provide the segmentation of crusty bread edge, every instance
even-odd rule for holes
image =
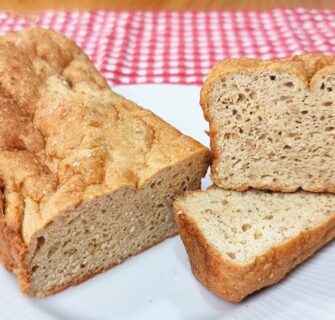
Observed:
[[[19,283],[22,291],[25,292],[28,290],[30,279],[30,274],[26,265],[26,258],[28,251],[28,246],[24,242],[20,233],[19,229],[12,226],[9,226],[5,218],[4,211],[4,197],[1,191],[0,212],[0,249],[2,261],[6,269],[16,274]]]
[[[31,250],[31,246],[26,244],[23,239],[18,225],[9,226],[5,218],[4,209],[5,201],[3,192],[0,192],[0,252],[1,262],[3,263],[6,269],[16,274],[22,292],[29,296],[34,296],[43,297],[49,295],[54,294],[72,286],[77,285],[84,281],[117,265],[122,263],[125,260],[104,267],[95,269],[88,273],[65,284],[54,287],[53,289],[46,293],[36,292],[31,291],[30,284],[31,275],[27,265],[27,257]],[[192,154],[176,163],[161,170],[151,177],[150,179],[154,179],[165,171],[176,165],[189,161],[191,157],[203,155],[204,163],[202,178],[206,175],[207,170],[210,163],[210,157],[209,150],[195,140],[194,141],[199,144],[199,149]],[[164,239],[160,239],[146,247],[143,247],[133,255],[136,255],[172,236],[176,235],[177,231]],[[68,208],[68,209],[56,216],[55,219],[60,219],[74,208]],[[44,228],[44,229],[53,223],[52,219]],[[121,189],[116,189],[113,193],[118,191]],[[144,185],[142,184],[139,188],[140,188]]]
[[[252,263],[245,265],[236,264],[224,259],[220,253],[216,250],[212,244],[207,241],[204,235],[194,219],[187,213],[178,200],[174,203],[174,209],[177,228],[188,254],[193,274],[206,288],[221,297],[231,302],[237,303],[241,301],[250,294],[262,288],[276,283],[285,277],[285,275],[299,264],[311,256],[319,249],[335,237],[335,214],[331,217],[323,224],[313,229],[301,232],[299,235],[284,243],[267,251],[262,255],[257,257]]]

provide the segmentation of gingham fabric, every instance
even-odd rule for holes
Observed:
[[[220,12],[110,12],[103,11],[89,12],[47,12],[34,16],[16,16],[6,13],[0,13],[0,33],[19,30],[29,26],[35,26],[54,29],[75,40],[90,57],[96,66],[104,75],[112,85],[125,84],[155,83],[201,84],[213,63],[228,57],[239,57],[280,58],[291,55],[312,52],[320,52],[328,54],[335,54],[335,10],[315,10],[297,9],[295,10],[277,10],[260,12],[252,11]]]

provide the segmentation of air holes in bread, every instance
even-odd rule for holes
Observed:
[[[34,272],[38,270],[39,266],[36,265],[32,267],[32,272]]]
[[[251,225],[249,224],[243,224],[242,227],[243,232],[245,232],[251,228]]]
[[[326,101],[328,102],[324,102],[323,105],[326,106],[331,106],[332,104],[332,102],[330,101]]]
[[[232,260],[236,259],[236,254],[232,252],[227,252],[227,254]]]

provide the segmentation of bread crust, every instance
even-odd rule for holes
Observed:
[[[111,194],[123,187],[129,186],[138,190],[150,179],[166,169],[178,165],[192,157],[203,160],[204,168],[209,165],[209,152],[207,148],[179,131],[151,112],[115,93],[109,87],[106,80],[102,77],[79,47],[71,40],[51,30],[29,29],[21,32],[0,36],[0,57],[1,63],[0,88],[0,180],[2,187],[2,205],[0,217],[0,249],[2,258],[6,267],[17,274],[22,290],[28,294],[34,295],[29,288],[31,276],[27,264],[27,257],[34,249],[31,241],[39,231],[43,230],[58,217],[72,208],[106,194]],[[71,282],[76,284],[103,270],[97,270]],[[58,292],[72,283],[55,288],[54,292]]]
[[[24,242],[28,244],[32,235],[41,229],[59,213],[90,198],[115,190],[124,185],[139,187],[149,178],[164,168],[176,164],[191,155],[200,153],[208,149],[191,138],[186,136],[151,112],[113,92],[108,85],[86,56],[74,42],[51,30],[30,29],[0,37],[0,54],[3,76],[0,80],[0,102],[2,106],[0,113],[0,176],[6,200],[5,218],[8,223],[21,231]]]
[[[13,272],[17,275],[22,291],[26,291],[29,287],[30,275],[27,268],[26,263],[26,258],[28,251],[28,247],[23,241],[19,230],[15,229],[7,223],[5,218],[4,211],[4,197],[3,192],[0,192],[0,251],[2,263],[3,263],[7,270]]]
[[[319,249],[335,237],[335,218],[334,216],[320,226],[313,229],[301,232],[299,235],[280,245],[272,248],[256,258],[252,263],[245,265],[236,264],[226,260],[215,248],[213,244],[209,243],[206,239],[200,228],[192,217],[187,214],[177,200],[174,205],[175,217],[178,231],[187,251],[194,276],[209,290],[228,301],[236,303],[241,301],[253,292],[276,283],[283,279],[285,275],[299,264],[311,256]]]
[[[210,93],[217,82],[223,80],[228,74],[243,73],[251,73],[255,71],[272,71],[284,72],[296,76],[303,84],[308,92],[315,82],[326,74],[335,73],[335,62],[334,57],[318,54],[307,54],[305,55],[295,56],[284,59],[268,61],[248,58],[232,59],[226,59],[215,64],[211,70],[201,90],[200,99],[200,104],[203,111],[204,117],[209,123],[210,129],[209,131],[212,160],[211,169],[211,176],[213,183],[225,189],[240,191],[245,191],[251,188],[263,190],[271,190],[281,192],[294,192],[300,189],[312,192],[326,192],[335,193],[335,185],[326,185],[310,187],[306,189],[302,186],[298,185],[294,186],[287,186],[277,182],[271,182],[271,184],[253,182],[252,186],[248,183],[238,184],[230,184],[225,181],[220,180],[217,173],[217,169],[219,161],[219,148],[216,137],[218,134],[212,124],[212,120],[208,110]]]

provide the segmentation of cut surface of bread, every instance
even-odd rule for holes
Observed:
[[[215,184],[226,189],[242,191],[251,188],[290,192],[300,189],[313,192],[335,192],[335,125],[335,63],[332,57],[320,55],[305,55],[278,61],[260,61],[253,59],[228,59],[217,64],[209,75],[201,94],[201,104],[206,118],[209,122],[213,160],[212,167],[212,179]]]
[[[335,195],[329,193],[321,194],[303,192],[289,193],[273,193],[252,190],[245,192],[229,191],[217,188],[211,188],[203,192],[189,192],[174,203],[175,216],[178,230],[186,248],[194,275],[204,286],[218,295],[232,302],[239,302],[252,292],[280,281],[287,273],[300,263],[312,255],[322,246],[335,237]]]
[[[70,40],[50,30],[32,29],[0,37],[0,179],[1,183],[0,248],[5,266],[17,274],[22,290],[29,295],[45,296],[82,281],[121,262],[129,256],[134,255],[176,233],[172,207],[173,200],[184,191],[198,189],[209,164],[209,150],[199,143],[183,134],[149,111],[113,92],[82,51]]]

